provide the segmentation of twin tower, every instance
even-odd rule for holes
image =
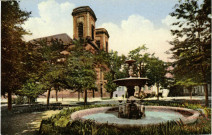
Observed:
[[[102,28],[100,28],[96,29],[95,23],[97,19],[95,14],[92,9],[88,6],[83,6],[81,7],[75,8],[72,13],[73,19],[73,38],[76,39],[85,38],[83,39],[88,39],[89,43],[91,46],[93,50],[102,50],[108,52],[108,43],[109,35],[106,29]]]

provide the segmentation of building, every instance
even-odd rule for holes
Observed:
[[[194,86],[192,89],[192,95],[195,96],[204,96],[205,94],[204,90],[204,86],[202,85],[197,85],[199,86]],[[188,89],[184,88],[183,87],[183,92],[184,96],[190,96],[190,93]],[[208,84],[207,88],[208,86],[208,95],[211,96],[211,91],[210,84]]]
[[[49,41],[53,39],[56,39],[63,42],[67,47],[67,49],[61,52],[62,54],[67,55],[71,52],[69,52],[73,46],[73,40],[77,39],[77,40],[81,39],[81,38],[86,40],[86,42],[85,49],[90,51],[95,54],[96,51],[101,50],[108,52],[109,46],[108,42],[109,40],[109,35],[106,29],[104,28],[96,28],[95,24],[97,20],[96,16],[93,10],[88,6],[84,6],[76,8],[75,8],[72,13],[73,19],[73,39],[68,36],[68,35],[64,33],[45,37],[34,39],[28,42],[32,42],[44,39],[48,39],[46,40]],[[109,96],[109,93],[107,93],[104,87],[106,80],[104,80],[104,73],[108,70],[107,66],[103,65],[98,65],[96,68],[97,78],[96,85],[98,89],[97,91],[88,91],[88,97],[93,97],[93,96],[97,97],[102,96]],[[58,92],[58,96],[59,98],[72,97],[78,97],[78,93],[70,90],[64,90],[60,92]],[[51,92],[51,93],[50,97],[54,98],[55,96],[55,91]],[[46,93],[44,93],[45,97]]]
[[[145,86],[141,88],[141,92],[142,92],[148,97],[149,97],[157,95],[157,87],[155,85],[151,86],[149,86],[145,85]],[[116,91],[113,92],[113,97],[126,97],[126,93],[127,89],[125,86],[120,86],[118,87],[117,87]],[[159,94],[163,95],[161,96],[167,97],[168,95],[167,90],[165,89],[160,89],[159,92]],[[135,86],[135,95],[133,96],[138,96],[139,91],[139,87],[137,86]]]

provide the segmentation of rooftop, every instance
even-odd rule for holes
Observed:
[[[45,39],[47,39],[47,41],[51,41],[53,39],[57,39],[63,42],[65,44],[63,45],[68,45],[72,43],[73,40],[65,33],[60,33],[62,34],[58,34],[44,37],[33,39],[28,42],[34,43],[32,42],[37,41],[39,41]]]
[[[82,7],[78,7],[74,9],[73,10],[72,15],[74,16],[80,13],[87,12],[88,12],[92,15],[96,22],[97,19],[95,14],[93,10],[88,6],[80,6]]]
[[[97,28],[96,31],[97,36],[99,34],[106,34],[108,37],[109,39],[109,34],[107,30],[104,28]]]

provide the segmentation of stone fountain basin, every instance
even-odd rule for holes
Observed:
[[[188,124],[196,122],[196,121],[199,117],[200,113],[197,111],[190,109],[177,107],[163,106],[145,106],[145,110],[147,111],[151,111],[156,112],[156,116],[158,112],[173,113],[175,114],[179,113],[181,121],[185,124]],[[98,108],[94,108],[77,111],[71,114],[71,120],[80,120],[85,121],[87,116],[92,115],[96,115],[100,113],[104,113],[107,114],[106,112],[113,110],[115,110],[119,107],[100,107]],[[123,121],[128,121],[128,122],[120,124],[121,123],[112,123],[104,121],[102,122],[96,121],[96,124],[108,123],[110,125],[114,125],[122,127],[123,126],[132,126],[132,127],[136,126],[153,125],[160,124],[158,123],[154,123],[154,122],[150,124],[143,124],[135,123],[134,125],[134,121],[142,121],[143,118],[137,120],[125,119],[121,119],[123,123]],[[115,119],[119,119],[121,118],[117,118]],[[176,120],[174,121],[178,121],[180,120]],[[146,117],[148,117],[147,115]]]
[[[141,86],[145,85],[147,80],[148,80],[148,78],[144,78],[134,77],[128,77],[130,78],[125,78],[114,80],[114,84],[115,83],[120,86]]]

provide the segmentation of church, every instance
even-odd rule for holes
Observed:
[[[108,52],[109,45],[108,43],[109,39],[109,35],[106,29],[104,28],[96,28],[95,24],[97,20],[96,16],[93,10],[88,6],[84,6],[80,7],[74,8],[72,13],[73,19],[73,39],[69,36],[65,33],[49,36],[35,39],[28,41],[31,42],[35,42],[33,41],[37,40],[47,39],[45,40],[50,41],[53,39],[57,39],[62,41],[64,45],[68,46],[68,49],[61,52],[62,54],[67,55],[69,54],[69,51],[72,47],[74,45],[72,41],[74,39],[78,39],[77,40],[81,38],[86,39],[87,43],[85,46],[85,49],[90,51],[94,53],[99,50],[103,51]],[[96,91],[92,90],[88,90],[88,98],[91,97],[104,97],[109,96],[109,93],[107,93],[105,88],[104,87],[106,80],[104,80],[104,73],[109,69],[103,65],[99,65],[99,66],[95,68],[97,76],[96,85],[97,89]],[[62,90],[57,93],[58,97],[59,98],[77,98],[78,96],[78,92],[74,92],[73,90]],[[50,97],[51,98],[55,98],[56,96],[56,91],[52,90]],[[46,93],[44,93],[44,94],[40,96],[40,98],[45,97]],[[81,98],[83,97],[83,93],[81,93]],[[101,68],[101,66],[104,66],[104,68]]]

